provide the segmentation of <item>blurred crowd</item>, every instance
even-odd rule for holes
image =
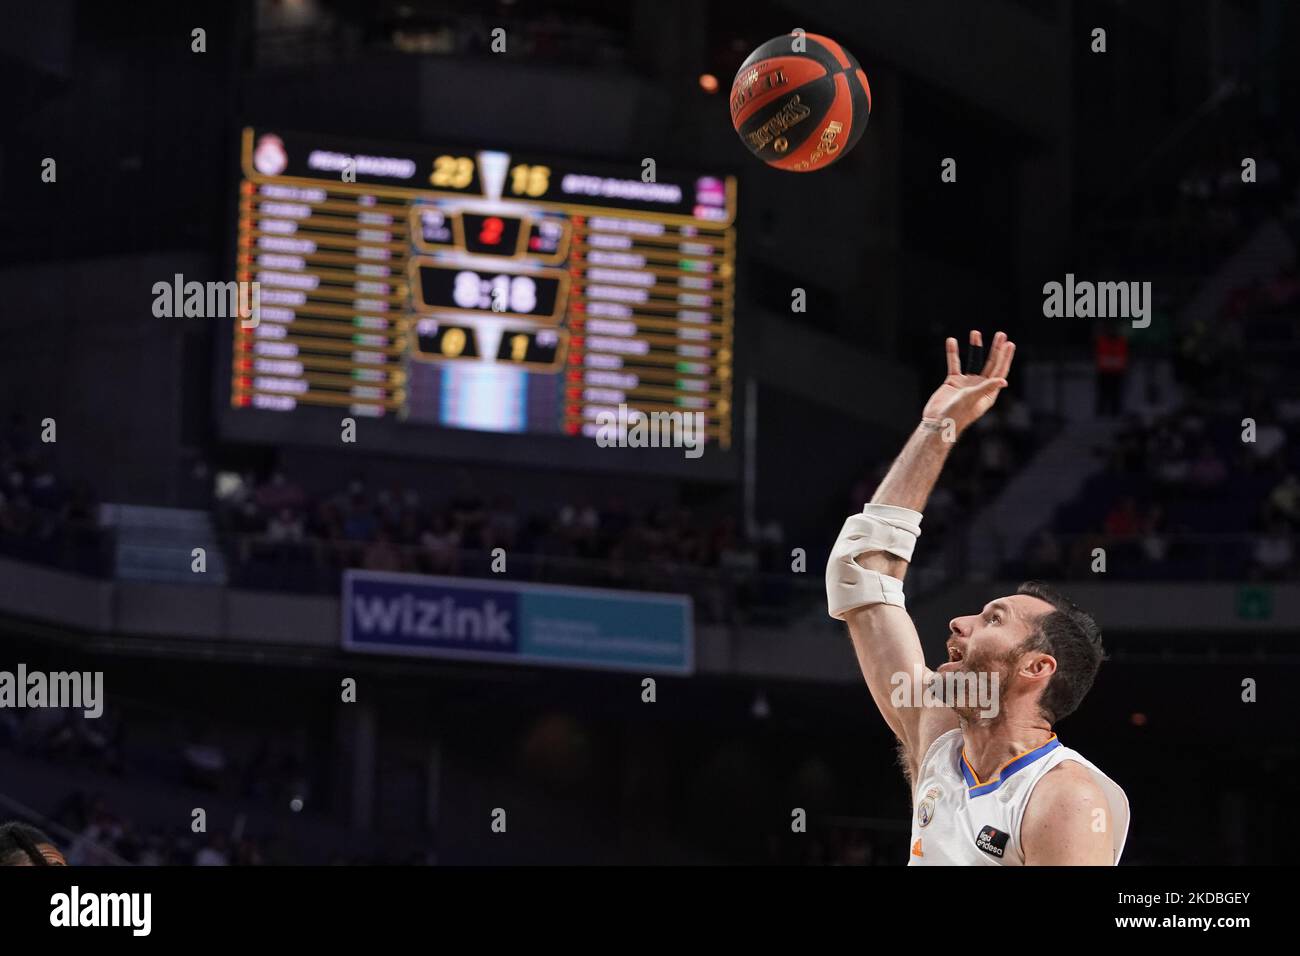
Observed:
[[[1107,412],[1121,421],[1112,441],[1095,451],[1105,465],[1033,540],[1026,553],[1008,564],[1007,574],[1029,577],[1083,576],[1091,574],[1094,549],[1105,548],[1108,574],[1127,578],[1200,580],[1213,578],[1276,581],[1300,579],[1295,556],[1300,533],[1300,443],[1287,438],[1300,422],[1300,380],[1294,373],[1300,345],[1293,332],[1300,317],[1300,273],[1292,265],[1231,290],[1218,310],[1207,318],[1181,322],[1170,316],[1165,356],[1182,399],[1172,403],[1156,401],[1141,388],[1128,388]],[[1286,222],[1300,241],[1300,228],[1294,215]],[[1099,401],[1099,412],[1113,400]]]
[[[58,840],[70,865],[209,866],[248,866],[317,864],[340,865],[435,865],[437,861],[433,852],[419,849],[397,854],[377,850],[360,854],[341,850],[326,851],[318,858],[306,859],[288,848],[273,832],[252,832],[242,816],[231,825],[195,833],[189,826],[167,826],[142,820],[138,815],[124,811],[103,794],[78,790],[68,794],[42,823],[59,833],[72,834]]]
[[[1275,416],[1257,422],[1253,441],[1242,441],[1241,414],[1211,413],[1188,406],[1150,423],[1131,416],[1111,446],[1097,451],[1106,458],[1103,470],[1088,480],[1079,496],[1059,509],[1053,525],[1036,536],[1023,560],[1012,563],[1011,574],[1028,577],[1081,577],[1091,574],[1094,548],[1105,548],[1108,573],[1125,578],[1204,579],[1208,578],[1297,579],[1293,541],[1300,527],[1300,448],[1288,446],[1285,429]]]
[[[190,828],[150,826],[117,809],[103,794],[73,791],[54,810],[50,818],[62,831],[74,834],[64,851],[70,865],[112,865],[121,863],[146,866],[195,866],[261,865],[270,862],[294,862],[287,860],[268,859],[266,842],[238,831],[191,832]]]
[[[731,514],[706,515],[687,507],[664,505],[635,509],[616,496],[599,505],[590,498],[529,511],[506,495],[486,496],[467,473],[462,473],[452,493],[434,495],[403,485],[374,488],[358,477],[332,494],[309,495],[301,484],[279,471],[260,482],[250,475],[226,482],[217,500],[217,528],[232,542],[233,574],[241,586],[333,591],[343,568],[469,576],[490,576],[496,549],[502,549],[511,578],[646,589],[688,589],[704,599],[707,611],[721,618],[743,605],[762,604],[769,591],[763,575],[790,570],[782,526],[774,521],[745,531]]]
[[[78,788],[40,808],[46,816],[33,822],[54,835],[71,865],[205,865],[434,863],[433,852],[422,847],[394,855],[379,848],[358,856],[343,835],[330,844],[327,808],[320,803],[318,782],[325,772],[320,761],[311,759],[305,733],[269,732],[250,733],[235,726],[136,708],[126,718],[121,707],[112,707],[96,719],[86,719],[80,710],[47,708],[0,711],[0,751],[13,754],[12,772],[37,766],[68,773]],[[313,841],[306,847],[273,835],[292,832],[276,819],[305,813],[315,824]],[[212,807],[202,832],[194,832],[189,807]],[[38,792],[44,785],[32,778],[26,785]],[[5,794],[4,772],[0,772],[0,798]],[[177,797],[185,812],[176,818]]]
[[[1219,135],[1209,132],[1206,144],[1184,143],[1181,152],[1192,159],[1171,181],[1165,167],[1158,167],[1147,187],[1126,198],[1124,206],[1130,212],[1122,220],[1101,227],[1092,238],[1097,244],[1089,253],[1101,265],[1129,272],[1136,269],[1166,285],[1179,275],[1191,281],[1212,271],[1239,247],[1259,223],[1295,205],[1297,198],[1295,178],[1287,172],[1296,169],[1300,153],[1295,132],[1280,128],[1269,135],[1268,142],[1244,141],[1235,133],[1224,131]],[[1243,158],[1254,160],[1253,183],[1243,180]]]
[[[13,413],[8,416],[0,433],[0,554],[90,574],[101,573],[106,566],[107,557],[97,523],[97,509],[90,487],[85,482],[68,482],[59,475],[43,443],[39,441],[41,426]]]

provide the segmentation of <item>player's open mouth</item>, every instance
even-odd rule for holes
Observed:
[[[937,668],[938,672],[952,671],[960,668],[964,660],[964,656],[960,648],[953,645],[948,646],[949,659]]]

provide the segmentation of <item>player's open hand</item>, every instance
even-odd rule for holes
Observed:
[[[950,421],[958,434],[990,409],[1007,383],[1007,376],[1014,356],[1015,346],[1001,330],[995,334],[987,359],[979,372],[975,371],[982,348],[982,333],[973,329],[970,333],[970,372],[963,373],[956,339],[951,337],[945,341],[947,372],[945,380],[926,402],[921,419],[946,427]]]

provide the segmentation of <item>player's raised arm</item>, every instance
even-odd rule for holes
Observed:
[[[848,518],[834,547],[825,574],[830,616],[846,621],[864,677],[878,708],[904,747],[910,775],[932,741],[942,733],[957,726],[957,718],[949,708],[921,708],[922,691],[929,678],[916,628],[906,611],[902,585],[920,529],[923,509],[957,437],[995,403],[1011,364],[1015,346],[999,331],[979,374],[962,374],[956,339],[946,339],[947,377],[926,403],[921,420],[863,512]],[[983,344],[979,331],[969,333],[973,356]]]

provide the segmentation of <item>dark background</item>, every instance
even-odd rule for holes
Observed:
[[[0,54],[0,414],[0,573],[11,581],[0,604],[0,666],[104,669],[111,696],[102,722],[0,713],[0,817],[24,815],[52,829],[86,861],[227,862],[721,862],[904,863],[909,797],[846,641],[818,609],[821,563],[844,515],[868,496],[941,374],[941,340],[970,328],[1005,329],[1020,346],[1004,416],[963,439],[931,508],[908,595],[932,651],[947,618],[1026,576],[1083,586],[1106,630],[1111,659],[1062,736],[1126,787],[1134,814],[1125,863],[1281,863],[1275,832],[1297,777],[1281,706],[1295,677],[1299,440],[1286,441],[1296,418],[1297,61],[1300,10],[1280,0],[887,2],[278,2],[109,4],[55,0],[6,6]],[[261,123],[353,137],[504,147],[639,166],[640,160],[738,175],[738,461],[725,478],[595,474],[480,455],[453,461],[236,441],[220,433],[214,400],[221,322],[153,318],[151,285],[174,274],[228,279],[239,129]],[[120,526],[104,519],[103,504],[200,514],[222,556],[224,588],[329,601],[345,566],[482,575],[488,547],[508,544],[525,579],[686,592],[697,598],[698,642],[722,655],[693,678],[660,679],[658,704],[641,703],[639,675],[365,659],[227,632],[224,640],[171,636],[149,621],[109,633],[48,623],[68,576],[98,582],[110,604],[134,593]],[[738,65],[757,44],[797,27],[831,36],[853,52],[872,81],[873,116],[853,154],[811,176],[770,171],[749,156],[728,123],[725,94]],[[1154,283],[1156,318],[1144,333],[1042,314],[1042,285],[1065,276]],[[1029,539],[990,540],[979,515],[1022,475],[1028,500],[1050,500],[1058,477],[1030,467],[1038,455],[1072,441],[1088,479],[1048,507]],[[1192,623],[1179,610],[1214,592],[1236,609]],[[341,677],[364,681],[365,716],[339,713]],[[1124,372],[1107,380],[1096,356],[1122,338]],[[490,807],[512,806],[509,840],[486,831]],[[1242,417],[1271,430],[1267,449],[1241,443]],[[210,806],[211,834],[189,833],[189,808]],[[790,834],[790,808],[809,810],[809,834]],[[432,528],[455,543],[434,555],[420,535]],[[488,52],[492,27],[507,28],[508,53]],[[1240,703],[1244,678],[1260,681],[1259,704]],[[216,495],[219,474],[241,477],[241,492]],[[1244,156],[1258,160],[1259,182],[1240,183]],[[806,549],[808,573],[790,572],[790,549]],[[43,158],[58,159],[57,184],[40,182]],[[788,311],[793,287],[807,290],[807,313]],[[1108,548],[1107,574],[1089,568],[1095,546]],[[40,443],[44,418],[58,421],[58,443]],[[1107,52],[1090,51],[1092,28],[1107,29]],[[945,156],[958,159],[956,183],[938,177]],[[190,52],[193,28],[206,29],[206,53]]]

